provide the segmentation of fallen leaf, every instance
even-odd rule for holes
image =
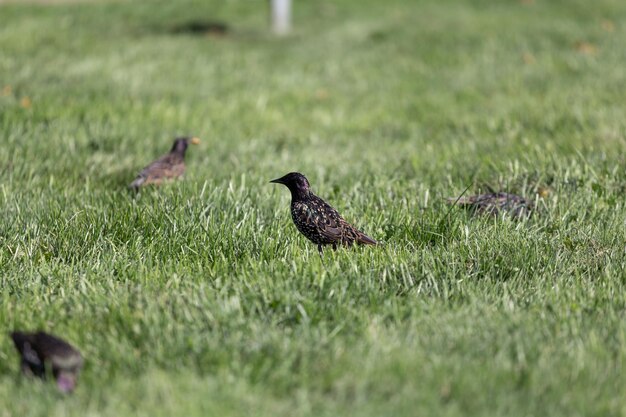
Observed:
[[[601,28],[607,32],[614,32],[615,28],[613,21],[606,19],[601,21]]]
[[[534,64],[536,60],[533,54],[529,53],[530,52],[526,52],[522,54],[522,59],[525,64],[529,65]]]
[[[590,55],[594,55],[597,51],[597,50],[596,46],[588,42],[580,41],[575,44],[575,46],[576,50],[581,53],[583,54]]]
[[[450,383],[446,382],[440,387],[439,394],[441,400],[445,402],[446,401],[450,399],[451,395],[451,387]]]
[[[29,97],[23,97],[20,101],[20,105],[21,107],[26,109],[31,108],[32,104],[32,103]]]
[[[537,194],[542,198],[543,198],[547,197],[550,193],[551,191],[549,187],[540,186],[537,190]]]
[[[328,98],[329,96],[329,94],[327,90],[325,89],[318,89],[315,93],[315,97],[320,100],[324,100]]]

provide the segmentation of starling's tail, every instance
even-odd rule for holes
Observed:
[[[379,243],[363,233],[359,231],[357,231],[357,238],[356,240],[358,244],[371,245],[376,245]]]
[[[32,344],[34,338],[32,334],[24,333],[19,331],[15,331],[10,333],[10,335],[13,340],[15,346],[20,353],[23,352],[27,343]]]
[[[459,197],[457,198],[447,198],[446,201],[448,204],[457,205],[470,205],[476,202],[475,201],[472,197]]]
[[[145,177],[144,177],[140,175],[129,185],[129,189],[136,191],[138,190],[141,185],[145,182]]]
[[[13,340],[16,346],[20,346],[20,347],[26,342],[28,338],[26,334],[18,331],[10,332],[10,336]]]

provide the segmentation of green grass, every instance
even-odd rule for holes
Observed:
[[[0,416],[205,416],[209,415],[302,416],[526,416],[617,416],[626,414],[626,156],[626,9],[620,0],[582,1],[452,1],[295,0],[295,33],[281,40],[267,33],[265,1],[152,1],[79,2],[65,5],[0,4],[0,87],[10,86],[0,98],[0,331],[42,328],[61,335],[81,349],[87,361],[75,394],[65,398],[51,384],[32,384],[19,376],[17,356],[8,337],[0,336]],[[323,264],[314,246],[297,233],[288,213],[289,192],[267,181],[295,169],[306,174],[316,191],[383,246],[325,252]],[[549,190],[536,216],[525,221],[473,217],[444,203],[444,197],[483,190],[489,186],[533,197],[540,186]],[[200,135],[202,144],[189,150],[186,181],[144,191],[136,200],[125,188],[141,167],[170,147],[173,135]],[[224,37],[174,33],[174,28],[201,19],[227,22],[231,31]],[[594,45],[595,54],[577,50],[579,41]]]

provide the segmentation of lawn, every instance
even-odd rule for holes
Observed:
[[[621,0],[423,0],[294,0],[294,33],[281,39],[268,34],[265,0],[95,1],[11,2],[0,4],[0,417],[17,416],[567,416],[618,416],[626,414],[626,175],[626,7]],[[325,251],[321,260],[315,247],[296,231],[289,214],[289,191],[268,181],[293,170],[305,173],[315,191],[382,246]],[[6,332],[39,327],[62,336],[80,349],[87,360],[74,395],[64,397],[51,384],[33,383],[19,375],[19,359]],[[132,194],[125,188],[143,166],[169,149],[176,135],[197,135],[203,143],[188,150],[186,180]],[[491,187],[536,199],[538,210],[529,220],[477,217],[446,203],[444,198],[483,191]],[[229,25],[225,35],[195,30],[211,21]]]

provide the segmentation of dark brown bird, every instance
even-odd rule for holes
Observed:
[[[128,187],[136,191],[142,186],[150,184],[159,184],[165,180],[169,180],[181,177],[184,173],[186,168],[184,161],[185,153],[189,144],[197,144],[201,141],[195,137],[182,137],[175,139],[173,146],[170,152],[151,163],[143,169]]]
[[[78,374],[83,364],[83,359],[79,351],[69,344],[59,338],[41,331],[34,333],[26,333],[15,331],[10,334],[16,348],[19,352],[21,356],[21,368],[23,373],[27,375],[33,375],[40,378],[45,379],[46,373],[51,371],[57,383],[58,388],[63,392],[71,392],[75,388],[77,380]]]
[[[332,245],[333,249],[337,249],[337,243],[346,246],[350,246],[354,243],[361,244],[376,245],[377,242],[345,221],[336,210],[312,192],[308,181],[304,175],[296,172],[292,172],[280,178],[275,179],[269,182],[282,184],[288,187],[292,195],[291,208],[292,218],[298,230],[310,240],[318,246],[318,251],[322,254],[324,245]]]
[[[479,214],[498,215],[507,214],[514,218],[520,218],[529,216],[534,209],[534,205],[528,200],[520,196],[503,192],[495,192],[491,193],[455,198],[451,198],[447,199],[448,203],[455,204],[468,208]]]

